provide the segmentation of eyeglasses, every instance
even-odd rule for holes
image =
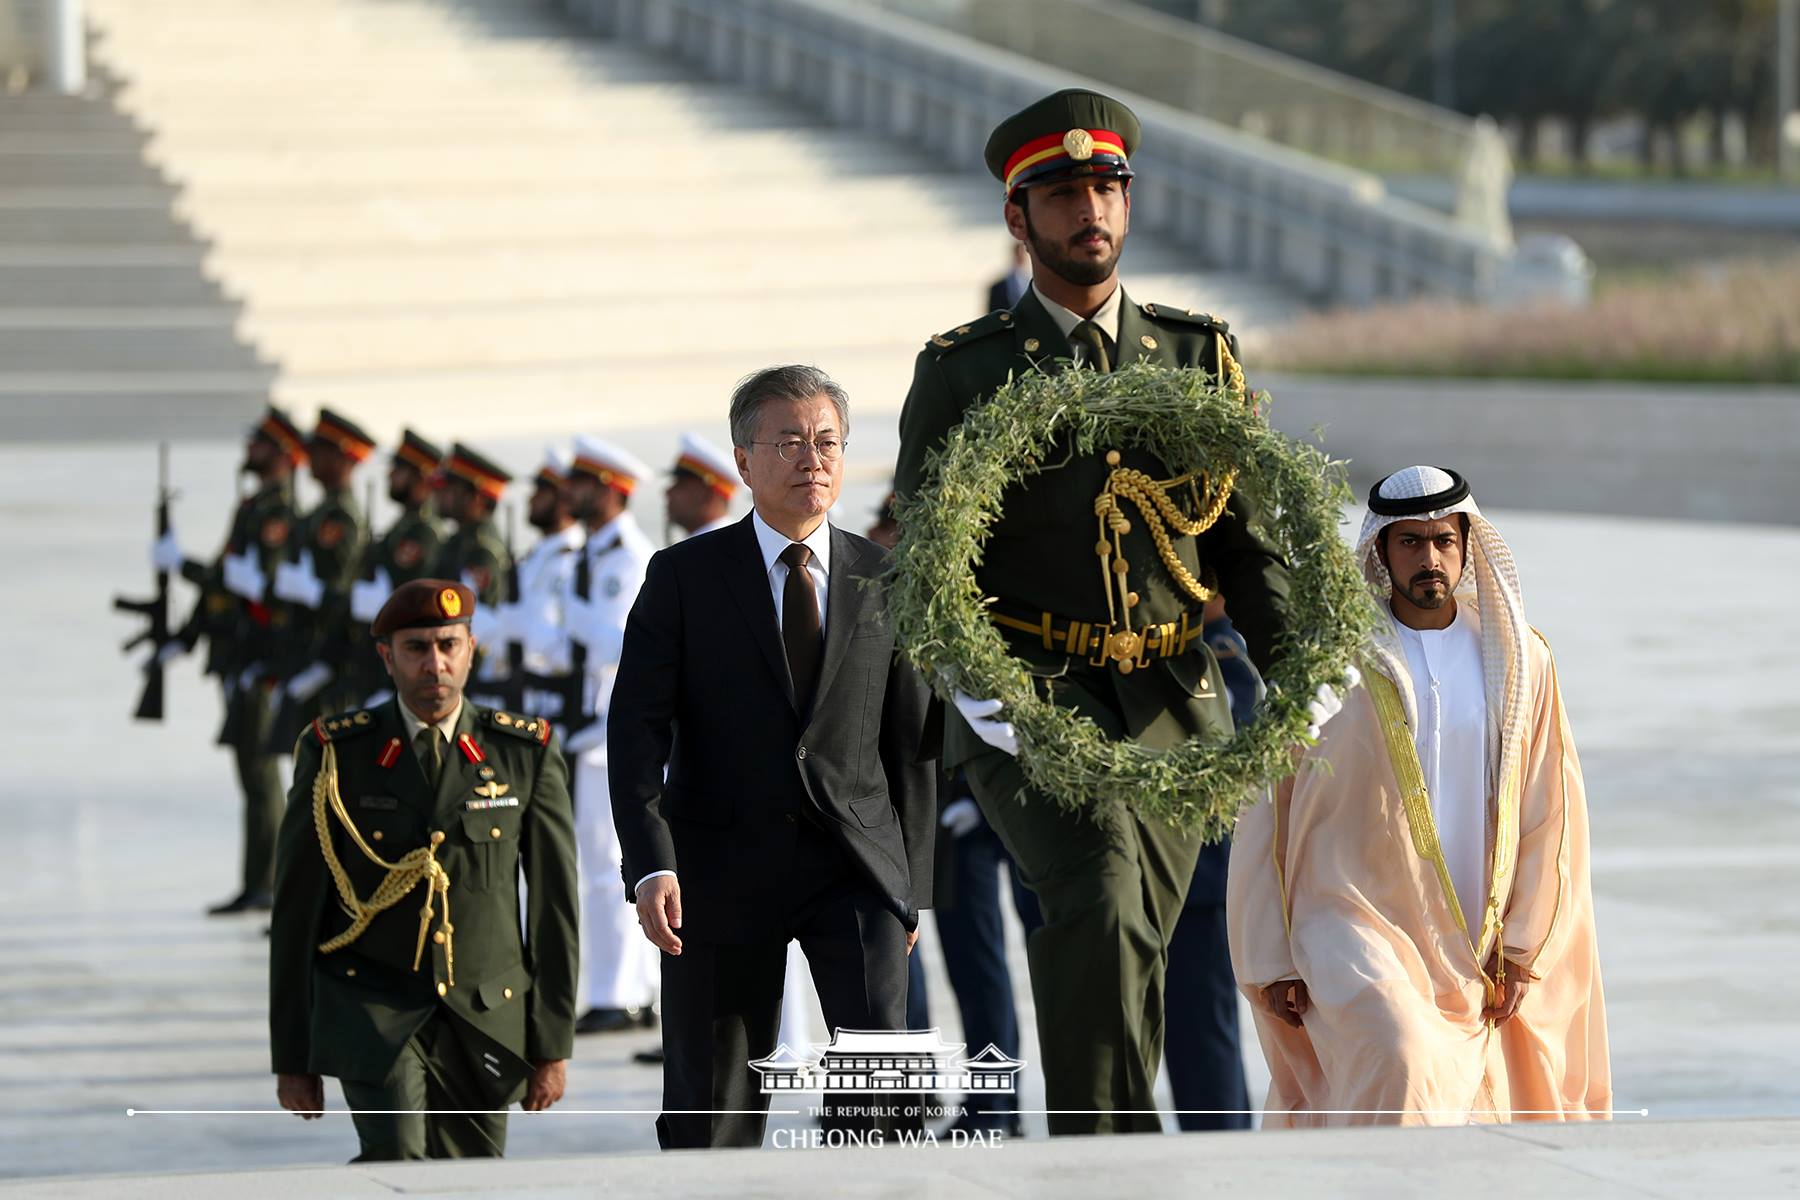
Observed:
[[[784,461],[791,463],[798,462],[808,447],[812,448],[822,462],[833,462],[838,460],[847,446],[847,440],[829,437],[823,437],[812,441],[796,438],[789,438],[771,442],[752,442],[753,445],[772,445]]]

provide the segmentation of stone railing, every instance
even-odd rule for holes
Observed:
[[[80,92],[86,84],[86,69],[81,0],[0,0],[0,91],[20,91],[27,87],[46,87],[64,93]]]
[[[1144,124],[1143,147],[1134,160],[1134,221],[1190,248],[1209,266],[1275,278],[1320,302],[1355,304],[1424,294],[1487,300],[1499,293],[1512,253],[1511,239],[1461,225],[1451,217],[1390,195],[1377,176],[1307,155],[1116,88],[1105,89],[1131,103]],[[1080,76],[878,8],[820,0],[562,0],[568,9],[598,33],[676,56],[710,76],[790,98],[834,123],[920,146],[949,169],[983,171],[981,151],[989,132],[1004,117],[1055,88],[1091,83]]]

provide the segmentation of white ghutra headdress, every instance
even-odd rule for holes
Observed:
[[[1387,602],[1393,583],[1377,549],[1383,530],[1400,520],[1433,521],[1461,513],[1468,518],[1468,561],[1455,594],[1459,603],[1473,603],[1479,616],[1488,719],[1488,766],[1490,795],[1509,780],[1517,787],[1520,754],[1527,720],[1526,639],[1532,636],[1524,614],[1522,593],[1512,552],[1477,507],[1467,482],[1456,472],[1433,466],[1412,466],[1387,476],[1370,490],[1368,511],[1356,547],[1356,556],[1387,620],[1377,626],[1372,645],[1382,670],[1401,685],[1409,682],[1407,658]],[[1398,688],[1413,729],[1418,727],[1411,686]]]

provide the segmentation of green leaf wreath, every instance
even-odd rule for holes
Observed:
[[[1348,493],[1340,463],[1274,430],[1235,393],[1212,382],[1205,372],[1140,363],[1109,373],[1078,370],[1023,373],[971,411],[926,463],[925,483],[897,512],[904,533],[889,578],[888,607],[903,651],[947,700],[952,689],[1001,700],[1020,741],[1020,762],[1029,785],[1071,809],[1117,803],[1214,840],[1229,833],[1240,807],[1264,784],[1291,769],[1290,748],[1307,735],[1307,703],[1321,683],[1339,686],[1374,617],[1369,592],[1338,529]],[[1042,697],[991,621],[974,570],[1007,486],[1035,471],[1069,444],[1085,455],[1102,446],[1150,449],[1175,473],[1236,466],[1239,489],[1256,496],[1267,534],[1290,563],[1289,621],[1258,717],[1225,743],[1193,740],[1162,751],[1108,738],[1094,721]]]

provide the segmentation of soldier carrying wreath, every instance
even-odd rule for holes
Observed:
[[[1234,726],[1219,666],[1200,634],[1205,600],[1221,591],[1258,667],[1267,672],[1289,628],[1290,565],[1257,525],[1254,507],[1226,469],[1177,473],[1152,451],[1123,441],[1086,452],[1067,440],[1006,488],[973,573],[992,621],[1053,703],[1093,721],[1106,738],[1158,749],[1230,740]],[[1153,1090],[1162,1051],[1164,963],[1202,843],[1202,834],[1117,803],[1078,805],[1077,797],[1045,795],[1030,784],[1013,725],[1001,699],[955,691],[945,721],[943,766],[965,771],[979,804],[1041,902],[1045,924],[1030,938],[1029,955],[1052,1134],[1160,1131]],[[921,493],[947,436],[1014,376],[1077,368],[1108,373],[1139,362],[1204,371],[1215,385],[1243,392],[1243,378],[1225,322],[1183,308],[1137,303],[1121,288],[1117,268],[1129,226],[1131,166],[1140,124],[1125,104],[1090,91],[1069,89],[1047,97],[1002,122],[986,144],[987,166],[1004,185],[1006,228],[1029,251],[1034,281],[1019,303],[933,337],[920,353],[901,419],[896,487],[903,500]],[[1311,710],[1315,728],[1339,706],[1333,689],[1321,687]]]

